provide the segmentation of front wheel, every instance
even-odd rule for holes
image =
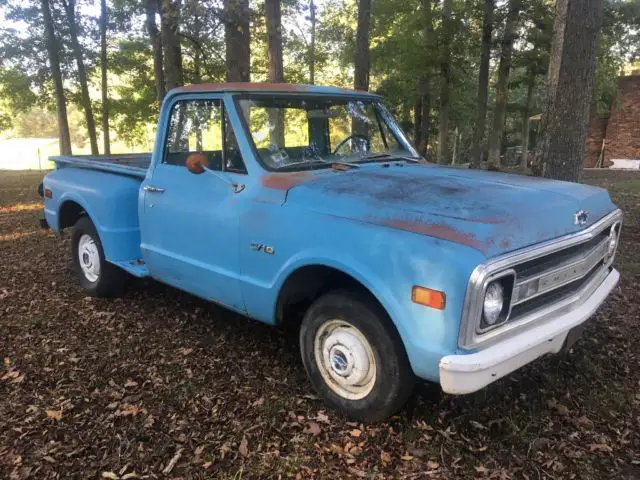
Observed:
[[[300,334],[300,344],[302,359],[309,377],[316,391],[332,406],[354,419],[366,421],[377,421],[385,419],[398,411],[404,404],[411,393],[415,382],[402,342],[385,313],[371,298],[348,291],[337,291],[326,294],[313,303],[303,319]]]
[[[96,297],[106,297],[115,296],[124,292],[128,279],[127,273],[116,266],[106,261],[101,241],[94,225],[88,217],[83,216],[75,224],[72,236],[72,257],[73,267],[83,289],[88,295]]]

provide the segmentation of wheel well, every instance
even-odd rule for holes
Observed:
[[[86,213],[83,207],[77,203],[73,201],[67,201],[62,204],[59,213],[59,226],[60,230],[75,225],[78,219]]]
[[[311,304],[322,295],[332,290],[345,289],[361,293],[369,297],[384,311],[385,310],[376,297],[361,283],[353,277],[340,270],[331,267],[320,265],[309,265],[298,269],[288,277],[280,290],[276,307],[276,324],[298,324]]]

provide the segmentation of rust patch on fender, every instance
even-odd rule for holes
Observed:
[[[462,244],[483,252],[483,244],[476,239],[475,236],[469,233],[461,232],[447,225],[441,224],[426,224],[418,222],[404,220],[390,219],[377,222],[385,226],[425,235],[444,240],[450,241],[454,243]]]
[[[264,175],[261,179],[261,183],[263,187],[279,190],[288,190],[308,180],[312,176],[306,172],[292,172],[290,173],[276,173]]]

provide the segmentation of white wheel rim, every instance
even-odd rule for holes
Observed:
[[[98,280],[100,273],[100,258],[98,248],[93,238],[87,234],[83,234],[80,238],[78,245],[78,252],[79,262],[82,272],[89,282],[95,282]]]
[[[316,363],[325,382],[335,393],[346,399],[353,400],[358,400],[367,396],[372,390],[376,380],[376,361],[371,345],[361,331],[347,322],[340,320],[328,320],[318,330],[314,339],[314,352]]]

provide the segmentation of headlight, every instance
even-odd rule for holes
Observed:
[[[484,323],[488,326],[492,326],[496,324],[500,318],[504,305],[504,288],[501,283],[496,281],[491,283],[486,290],[483,307],[483,317]]]

